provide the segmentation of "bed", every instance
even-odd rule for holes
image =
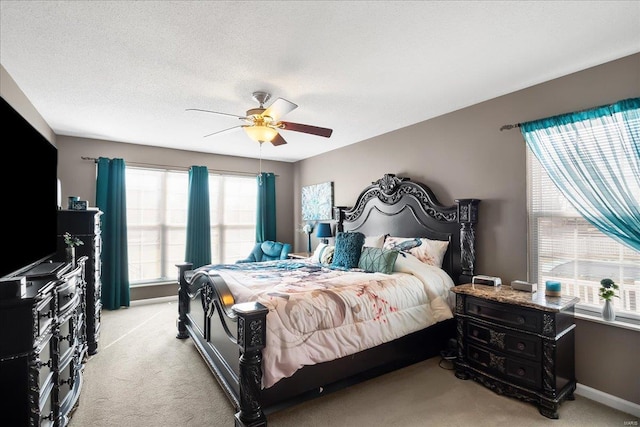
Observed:
[[[268,414],[283,407],[440,354],[455,335],[450,286],[469,282],[474,274],[475,252],[475,227],[478,220],[479,199],[457,199],[453,206],[442,206],[426,185],[392,174],[386,174],[360,193],[353,207],[333,207],[337,233],[333,262],[323,262],[317,251],[311,258],[238,265],[209,265],[194,270],[191,263],[179,264],[178,339],[190,338],[237,411],[235,426],[266,426]],[[364,262],[362,257],[359,265],[338,263],[346,252],[343,242],[352,240],[362,246],[364,236],[367,242],[361,253],[382,255],[390,262]],[[420,252],[428,244],[441,249],[433,266],[420,262]]]

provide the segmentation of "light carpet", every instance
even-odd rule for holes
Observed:
[[[176,340],[177,301],[138,305],[114,311],[103,311],[98,352],[85,364],[84,377],[79,404],[70,421],[69,427],[154,426],[233,426],[233,408],[199,354],[191,340]],[[564,402],[559,409],[560,419],[553,420],[542,417],[534,405],[496,394],[477,383],[456,378],[453,372],[439,366],[439,358],[434,358],[268,415],[268,426],[296,427],[389,426],[478,426],[551,426],[555,427],[582,426],[611,426],[638,425],[638,418],[577,395],[576,400]]]

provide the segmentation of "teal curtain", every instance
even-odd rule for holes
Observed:
[[[276,205],[275,182],[275,174],[271,173],[262,172],[257,177],[258,192],[257,207],[256,230],[256,242],[259,243],[268,240],[276,241]]]
[[[576,210],[588,221],[605,234],[635,250],[640,251],[640,98],[631,98],[613,104],[575,113],[567,114],[521,124],[520,129],[526,142],[554,183]]]
[[[209,189],[209,175],[207,167],[203,166],[192,166],[189,171],[188,204],[186,238],[185,261],[193,263],[193,268],[197,268],[211,263],[211,239],[210,216]]]
[[[102,227],[101,237],[102,241],[101,259],[102,263],[102,286],[101,299],[103,308],[112,310],[130,306],[130,296],[128,270],[127,232],[126,209],[125,163],[123,159],[109,159],[101,157],[97,161],[96,206],[104,213],[101,217]]]

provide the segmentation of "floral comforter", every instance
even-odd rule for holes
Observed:
[[[301,367],[331,360],[359,352],[424,328],[440,321],[453,317],[451,296],[449,290],[455,283],[442,269],[424,264],[413,258],[400,255],[392,274],[368,273],[358,269],[338,270],[308,260],[293,260],[201,267],[221,276],[226,282],[237,303],[257,301],[268,308],[266,346],[263,352],[263,388],[268,388],[281,379],[290,376]]]

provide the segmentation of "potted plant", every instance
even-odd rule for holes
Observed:
[[[84,242],[76,236],[71,235],[69,232],[65,232],[63,236],[66,247],[66,257],[68,262],[75,266],[75,249],[76,247],[84,244]]]
[[[605,278],[600,281],[601,286],[599,289],[599,296],[604,299],[605,303],[602,310],[602,316],[604,320],[611,321],[615,319],[615,314],[614,307],[612,301],[614,297],[620,297],[616,293],[619,287],[614,281],[608,278]]]

